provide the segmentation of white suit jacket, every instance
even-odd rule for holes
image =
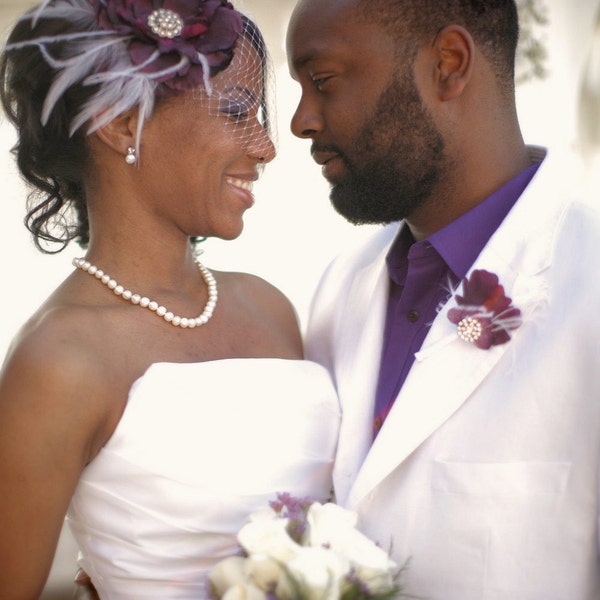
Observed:
[[[508,343],[483,350],[458,338],[456,326],[447,319],[448,308],[456,305],[453,297],[438,314],[383,427],[372,445],[371,432],[388,288],[385,256],[401,224],[382,228],[369,243],[336,260],[327,271],[316,294],[307,333],[307,356],[329,367],[338,389],[344,415],[334,477],[337,501],[357,511],[361,528],[407,567],[404,577],[407,592],[432,600],[600,600],[599,525],[600,409],[600,217],[591,206],[567,201],[569,178],[563,161],[549,154],[526,190],[471,267],[496,273],[514,305],[522,310],[523,323]]]

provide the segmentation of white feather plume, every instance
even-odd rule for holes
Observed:
[[[73,134],[86,125],[88,135],[105,126],[113,119],[134,107],[138,107],[139,114],[136,146],[138,150],[141,131],[144,123],[151,115],[154,107],[156,90],[160,81],[180,71],[190,63],[190,59],[183,54],[177,63],[166,68],[148,72],[147,67],[159,59],[161,55],[157,48],[143,64],[133,65],[126,46],[132,37],[99,29],[95,11],[88,0],[43,0],[39,6],[21,17],[20,21],[30,21],[32,30],[44,20],[65,20],[74,23],[76,31],[57,35],[46,35],[6,45],[5,51],[17,50],[28,47],[38,47],[44,59],[57,72],[44,101],[41,117],[42,124],[46,125],[57,103],[71,86],[81,83],[86,86],[98,85],[98,89],[81,108],[70,124],[69,135]],[[211,71],[208,58],[198,52],[195,61],[202,66],[204,90],[209,96],[212,92]],[[62,57],[58,56],[58,44],[63,44]]]
[[[158,80],[177,72],[189,63],[189,58],[182,56],[178,63],[165,69],[149,73],[140,71],[161,57],[156,50],[142,65],[133,65],[125,46],[131,37],[119,35],[110,31],[98,30],[95,13],[88,0],[65,0],[50,5],[51,0],[45,0],[39,7],[22,16],[21,20],[29,20],[33,29],[41,20],[58,19],[72,21],[79,30],[72,33],[44,36],[6,45],[6,51],[16,50],[28,47],[38,47],[47,64],[57,72],[45,98],[40,122],[45,125],[59,100],[71,86],[80,83],[84,85],[99,85],[98,91],[91,96],[71,122],[69,131],[70,136],[88,123],[87,134],[103,127],[116,117],[137,105],[140,113],[136,144],[139,148],[139,140],[143,123],[152,114]],[[70,45],[67,58],[59,58],[53,48],[59,43]]]

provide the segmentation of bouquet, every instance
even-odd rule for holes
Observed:
[[[238,540],[243,551],[242,555],[227,558],[217,564],[210,573],[209,580],[212,596],[215,600],[350,600],[389,599],[398,597],[401,590],[397,580],[401,571],[387,553],[356,529],[357,514],[332,503],[323,504],[307,499],[299,499],[287,494],[279,494],[276,501],[271,502],[269,508],[251,515],[247,524],[238,532]]]

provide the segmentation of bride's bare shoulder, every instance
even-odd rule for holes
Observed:
[[[37,311],[22,327],[9,347],[0,372],[0,410],[3,405],[18,406],[33,419],[37,413],[51,415],[56,422],[63,420],[66,427],[87,430],[90,439],[97,438],[97,445],[101,444],[113,415],[118,414],[114,390],[107,387],[106,370],[103,365],[108,355],[101,322],[92,318],[93,310],[75,306],[46,306]]]
[[[275,286],[259,276],[247,273],[233,272],[220,272],[216,274],[219,284],[219,302],[223,301],[228,303],[248,320],[268,330],[270,339],[280,338],[292,347],[296,348],[295,353],[301,353],[301,341],[298,316],[293,305],[286,295]]]
[[[69,306],[50,306],[42,306],[20,329],[10,345],[6,360],[9,364],[14,362],[32,367],[32,372],[45,371],[61,373],[88,368],[95,362],[101,344],[97,334],[101,329],[101,325],[93,316],[93,311],[87,307]]]

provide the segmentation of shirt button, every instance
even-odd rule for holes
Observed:
[[[414,310],[410,310],[407,314],[407,320],[412,323],[413,323],[417,322],[420,316],[418,311]]]

